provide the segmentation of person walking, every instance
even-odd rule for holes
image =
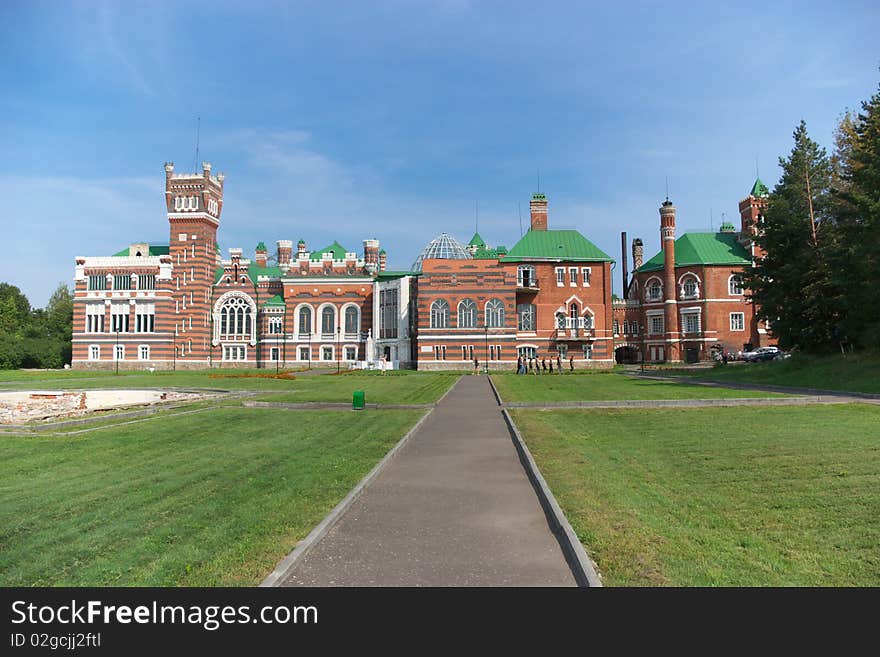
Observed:
[[[384,354],[381,359],[381,375],[385,377],[386,371],[386,357]]]
[[[522,356],[519,356],[517,360],[516,374],[522,374],[522,360],[523,360]]]
[[[573,355],[572,355],[569,360],[570,371],[574,372],[574,359]]]
[[[474,361],[474,369],[473,374],[478,374],[479,362],[477,357],[475,357],[473,363]]]
[[[557,371],[558,375],[563,373],[561,359],[561,355],[557,353]]]
[[[542,369],[545,373],[547,370],[547,363],[546,358],[544,359],[542,359]],[[552,360],[551,362],[551,368],[552,366]],[[552,374],[552,369],[551,372]]]

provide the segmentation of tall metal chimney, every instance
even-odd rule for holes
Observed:
[[[627,242],[627,234],[624,230],[621,234],[622,271],[623,282],[622,291],[622,298],[627,300],[628,280],[628,265]]]

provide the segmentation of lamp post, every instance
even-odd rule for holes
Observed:
[[[644,372],[644,364],[645,356],[644,352],[645,346],[644,341],[645,329],[645,325],[640,325],[640,336],[642,347],[639,351],[640,363],[640,370],[643,375]]]
[[[282,358],[286,364],[286,307],[282,314]]]
[[[119,343],[119,328],[117,323],[116,334],[116,344],[114,353],[115,367],[115,374],[118,375],[119,373],[119,353],[118,349]]]
[[[487,322],[484,327],[485,333],[485,361],[484,365],[487,376],[489,372],[488,361],[489,356],[488,337],[488,333],[489,327]]]
[[[339,346],[341,327],[337,324],[336,331],[336,348],[337,370],[337,375],[340,371],[340,355]]]
[[[308,368],[310,371],[311,367],[311,334],[310,330],[308,334],[307,332],[308,346]]]

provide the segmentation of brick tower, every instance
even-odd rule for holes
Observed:
[[[673,362],[680,361],[679,337],[675,272],[675,205],[667,198],[660,207],[661,227],[661,243],[664,256],[663,282],[664,294],[665,360]]]
[[[741,228],[740,241],[751,254],[753,259],[762,258],[766,253],[754,242],[753,238],[763,229],[764,216],[767,208],[769,196],[769,190],[759,178],[757,178],[748,196],[739,203],[739,209],[741,216]]]
[[[166,163],[166,202],[170,233],[169,248],[172,265],[172,291],[174,299],[174,312],[172,319],[174,337],[175,363],[182,367],[202,367],[209,361],[210,337],[211,292],[217,259],[216,236],[223,204],[224,174],[211,175],[211,163],[202,163],[202,173],[174,173],[174,163]]]
[[[541,193],[534,193],[530,201],[530,229],[536,231],[546,231],[548,228],[548,202],[545,194]]]

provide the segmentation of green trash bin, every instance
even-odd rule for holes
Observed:
[[[362,391],[353,391],[353,410],[363,410],[365,407],[365,393]]]

